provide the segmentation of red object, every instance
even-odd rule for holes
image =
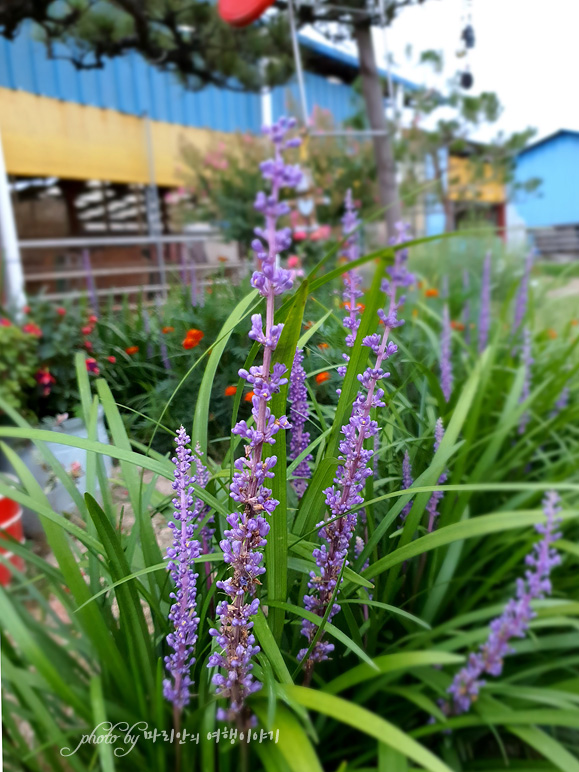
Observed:
[[[223,21],[234,27],[245,27],[255,21],[273,4],[274,0],[219,0],[218,5],[218,12]]]
[[[22,509],[18,503],[10,499],[0,496],[0,545],[7,536],[11,537],[22,543],[24,542],[22,524]],[[21,557],[16,557],[10,549],[10,545],[7,543],[6,548],[0,547],[0,554],[19,570],[23,569],[24,563]],[[6,564],[2,563],[0,566],[0,585],[7,586],[10,582],[12,574],[10,570]]]

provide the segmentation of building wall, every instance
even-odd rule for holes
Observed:
[[[579,223],[579,186],[577,182],[579,178],[579,133],[563,133],[544,143],[531,148],[519,156],[517,160],[515,178],[517,182],[523,182],[532,178],[540,178],[542,183],[536,192],[528,194],[518,190],[514,195],[514,204],[518,215],[528,227],[543,227]]]
[[[349,85],[329,80],[322,76],[309,72],[304,72],[304,79],[308,112],[311,114],[314,107],[331,111],[334,121],[338,124],[351,117],[364,106],[361,98]],[[289,113],[301,115],[301,106],[297,82],[294,80],[284,86],[275,88],[272,94],[272,106],[274,119]]]

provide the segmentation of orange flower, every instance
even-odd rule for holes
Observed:
[[[251,402],[254,396],[254,392],[252,390],[245,395],[244,400],[247,402]]]
[[[571,325],[574,326],[578,326],[579,324],[579,320],[577,319],[572,319],[571,321]]]
[[[197,329],[193,328],[189,329],[183,342],[183,348],[188,350],[194,348],[200,343],[204,336],[204,333]]]
[[[412,311],[412,316],[415,318],[417,318],[419,313],[417,308],[414,308]]]
[[[465,330],[465,325],[459,321],[453,320],[451,322],[451,328],[454,330],[459,331],[461,332]]]
[[[174,331],[174,327],[172,326],[164,326],[162,329],[162,333],[165,334],[166,334],[170,333]]]
[[[222,263],[226,263],[228,262],[228,258],[224,256],[218,256],[218,261]]]
[[[425,292],[425,297],[428,298],[436,298],[440,295],[438,289],[434,288],[427,288]]]
[[[419,280],[417,284],[418,289],[421,290],[423,288],[424,284],[422,280]]]
[[[322,384],[330,379],[330,373],[326,371],[325,371],[318,373],[315,377],[315,379],[318,384]]]
[[[551,339],[556,339],[558,336],[558,334],[554,329],[550,328],[547,331],[548,334]]]
[[[350,306],[349,302],[341,302],[340,307],[345,309],[349,311],[350,310]],[[365,305],[363,304],[358,303],[357,305],[356,303],[356,309],[357,309],[362,313],[365,309]]]
[[[329,348],[329,344],[327,342],[323,342],[318,344],[318,348],[323,350]]]
[[[232,385],[225,387],[225,396],[233,396],[235,395],[237,391],[237,387],[233,385]]]
[[[139,352],[139,347],[137,346],[130,346],[125,349],[125,352],[129,355],[133,355]]]
[[[306,330],[311,328],[313,326],[313,322],[311,321],[306,321],[308,322],[304,322],[304,326]]]

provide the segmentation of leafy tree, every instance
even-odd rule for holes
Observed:
[[[454,230],[457,219],[461,214],[475,209],[481,198],[482,186],[494,183],[505,185],[513,192],[518,188],[533,192],[541,182],[535,178],[524,181],[515,181],[514,173],[516,156],[536,134],[535,130],[530,128],[507,136],[500,132],[492,142],[476,142],[472,137],[481,126],[495,124],[503,110],[496,93],[484,92],[477,96],[464,94],[456,78],[449,82],[447,92],[443,95],[432,89],[422,88],[412,94],[414,118],[411,128],[400,132],[396,144],[396,157],[403,170],[402,188],[409,194],[420,188],[419,170],[424,163],[428,164],[434,184],[428,194],[434,196],[443,208],[445,215],[445,230]],[[438,73],[443,69],[442,54],[428,50],[421,55],[421,62],[432,65]],[[448,160],[452,157],[468,158],[468,174],[457,174]],[[430,126],[422,129],[421,124],[425,118]]]

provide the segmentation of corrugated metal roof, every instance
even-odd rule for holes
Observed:
[[[532,143],[517,154],[520,156],[541,146],[563,136],[571,136],[579,138],[579,131],[564,129],[560,129]]]
[[[152,120],[220,131],[259,131],[261,124],[261,98],[259,94],[237,92],[210,86],[198,92],[186,90],[172,73],[155,68],[134,52],[119,58],[106,60],[102,69],[78,70],[66,57],[66,47],[57,45],[54,49],[56,58],[49,58],[43,43],[33,38],[29,24],[12,42],[0,37],[0,87],[17,90],[79,104],[114,110],[130,115],[142,116],[145,112]],[[310,110],[314,105],[330,110],[338,123],[353,115],[360,106],[360,98],[349,85],[334,82],[323,76],[306,72],[306,85]],[[301,35],[299,42],[324,56],[357,69],[358,63],[355,57]],[[289,93],[295,94],[295,104],[298,104],[295,82],[273,89],[274,117],[288,110],[287,99]],[[409,87],[416,86],[394,74],[393,79]]]

